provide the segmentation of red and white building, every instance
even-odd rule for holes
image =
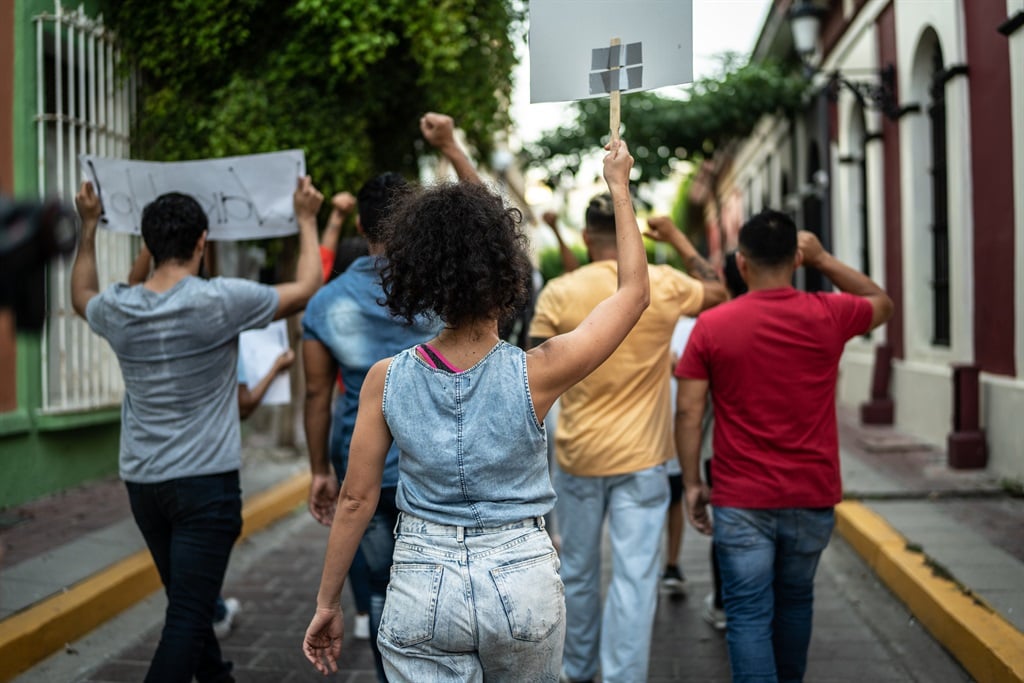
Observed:
[[[839,401],[852,406],[867,404],[863,415],[868,421],[892,422],[898,430],[947,450],[953,467],[987,467],[996,477],[1024,481],[1024,188],[1024,0],[775,0],[755,47],[752,60],[794,60],[793,15],[810,11],[821,20],[812,51],[805,53],[810,93],[803,113],[764,118],[748,138],[733,146],[727,163],[718,160],[720,209],[709,229],[712,245],[722,238],[729,249],[744,218],[768,206],[790,211],[801,226],[816,230],[836,256],[868,273],[889,292],[897,307],[892,321],[868,336],[850,342],[842,363]],[[818,282],[801,276],[799,284],[814,289]]]

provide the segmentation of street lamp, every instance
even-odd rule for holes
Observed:
[[[837,69],[826,74],[828,81],[824,89],[831,101],[837,99],[840,90],[845,87],[851,92],[862,107],[880,111],[891,120],[896,120],[906,111],[898,105],[895,95],[895,70],[894,65],[888,64],[872,73],[877,77],[877,82],[851,81]],[[801,0],[790,9],[788,14],[794,49],[800,57],[806,75],[810,78],[820,71],[812,62],[819,42],[822,18],[826,13],[825,9],[816,5],[810,0]]]
[[[821,26],[821,19],[825,10],[815,5],[809,0],[802,0],[789,10],[789,17],[794,47],[806,67],[812,68],[809,63],[817,47]]]

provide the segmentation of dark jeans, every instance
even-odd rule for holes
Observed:
[[[376,510],[360,543],[359,547],[365,559],[369,577],[371,646],[373,651],[379,682],[386,683],[387,679],[377,641],[378,633],[392,567],[395,543],[394,530],[398,520],[399,512],[395,504],[396,487],[383,487]]]
[[[748,509],[718,506],[714,511],[714,539],[721,570],[722,586],[727,622],[727,640],[733,683],[799,683],[803,681],[812,628],[814,578],[821,553],[827,545],[834,526],[833,508]]]
[[[126,482],[132,511],[136,522],[145,539],[166,591],[168,602],[161,638],[145,679],[146,683],[190,683],[194,677],[200,683],[224,683],[232,680],[230,663],[224,661],[212,627],[216,599],[220,592],[232,547],[241,530],[241,496],[238,471],[228,473],[184,478],[149,484]]]

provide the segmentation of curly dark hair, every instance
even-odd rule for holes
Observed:
[[[505,207],[502,198],[482,185],[460,182],[412,190],[398,197],[387,219],[386,263],[381,274],[387,306],[393,314],[410,321],[419,314],[434,314],[450,326],[457,326],[477,320],[495,318],[500,321],[516,313],[526,302],[531,267],[526,248],[526,237],[521,228],[522,215],[518,209]]]

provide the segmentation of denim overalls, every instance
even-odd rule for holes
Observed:
[[[558,681],[564,635],[564,599],[558,561],[542,518],[552,507],[555,496],[549,479],[545,431],[534,412],[527,382],[525,353],[501,341],[473,367],[455,374],[428,366],[411,348],[395,357],[388,369],[383,396],[383,415],[400,450],[397,506],[402,512],[396,530],[394,562],[378,639],[390,683],[433,681]]]

